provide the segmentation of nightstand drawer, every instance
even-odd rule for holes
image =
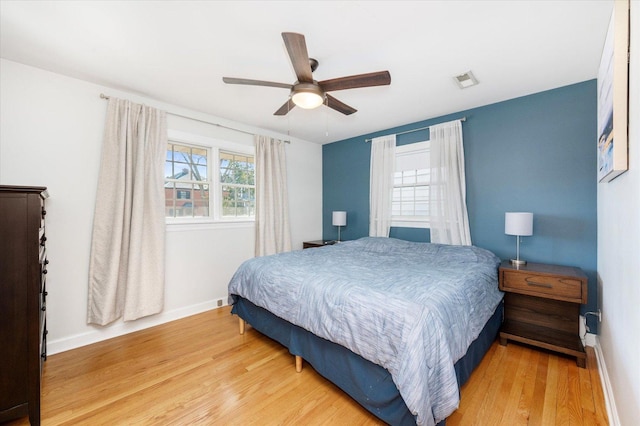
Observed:
[[[502,287],[508,290],[527,294],[536,295],[554,296],[563,299],[569,299],[582,300],[582,281],[566,277],[550,276],[535,274],[529,274],[521,272],[504,271]]]

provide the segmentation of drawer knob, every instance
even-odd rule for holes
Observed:
[[[43,274],[47,274],[48,272],[45,268],[42,272]]]
[[[44,291],[46,292],[43,293],[45,297],[48,296],[48,292]]]
[[[49,263],[49,260],[45,260],[44,263],[46,265],[50,264]]]
[[[40,309],[43,311],[46,311],[46,306],[44,306]]]

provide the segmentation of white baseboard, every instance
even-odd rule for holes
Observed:
[[[618,415],[612,388],[601,347],[598,339],[596,335],[595,340],[595,345],[593,345],[598,365],[599,377],[600,375],[605,401],[605,403],[610,426],[620,426],[621,424]]]
[[[91,325],[92,331],[56,340],[49,340],[47,343],[47,353],[51,355],[112,338],[144,329],[210,310],[227,305],[227,300],[226,299],[217,299],[201,303],[164,312],[134,321],[128,322],[120,322],[104,327]],[[222,305],[218,305],[221,301]]]

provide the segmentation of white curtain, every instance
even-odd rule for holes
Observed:
[[[291,250],[291,241],[288,208],[287,177],[286,158],[284,145],[283,141],[263,136],[255,135],[256,155],[256,173],[255,256],[262,256],[274,254]]]
[[[392,211],[392,200],[394,171],[396,162],[395,157],[396,135],[389,135],[372,139],[371,146],[370,185],[370,219],[369,236],[376,237],[388,237],[391,225]]]
[[[136,104],[126,100],[111,98],[108,104],[94,218],[89,271],[88,323],[105,325],[122,317],[126,321],[158,313],[164,308],[165,227],[164,206],[165,202],[163,170],[167,142],[166,113],[146,106]]]
[[[462,125],[460,119],[430,127],[430,177],[430,222],[431,242],[455,245],[471,245],[471,240],[466,203],[466,191]]]

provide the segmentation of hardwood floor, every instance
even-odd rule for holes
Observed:
[[[117,338],[51,356],[45,363],[42,392],[42,425],[254,425],[296,424],[313,425],[377,425],[381,423],[336,387],[321,377],[306,363],[301,373],[295,373],[294,359],[285,348],[265,337],[248,326],[245,335],[239,335],[237,317],[230,315],[229,306]],[[587,369],[577,368],[574,360],[511,343],[504,348],[496,342],[463,388],[460,408],[447,420],[447,425],[608,425],[594,351],[588,348]],[[10,423],[17,425],[28,424],[28,418]]]

